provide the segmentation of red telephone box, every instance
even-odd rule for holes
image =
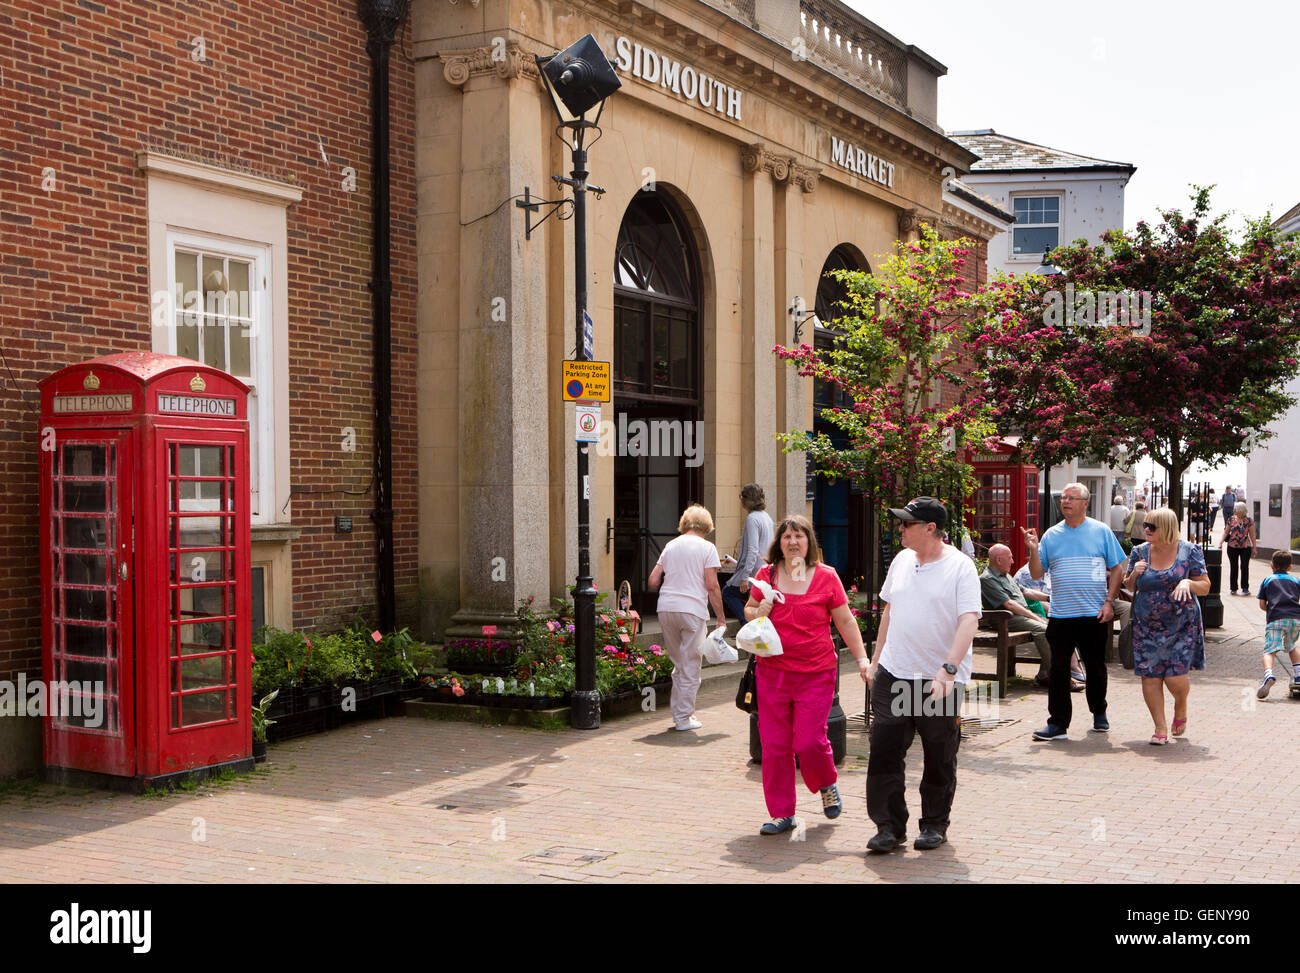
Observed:
[[[62,369],[41,382],[40,524],[43,621],[43,675],[47,689],[43,755],[47,776],[138,788],[163,782],[168,776],[221,767],[251,769],[250,493],[246,385],[226,373],[188,359],[149,353],[112,355]]]
[[[970,459],[975,472],[977,486],[973,500],[973,522],[969,525],[981,556],[994,544],[1001,543],[1011,548],[1015,564],[1013,572],[1028,559],[1020,527],[1038,528],[1039,476],[1037,466],[1013,460],[1014,443],[998,442],[991,449],[974,453]]]

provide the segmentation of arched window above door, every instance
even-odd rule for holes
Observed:
[[[698,263],[683,224],[673,205],[656,193],[638,193],[624,214],[616,245],[614,288],[615,316],[614,388],[624,402],[650,400],[696,406],[700,404],[700,358]]]
[[[640,194],[629,207],[621,224],[616,251],[615,284],[620,287],[646,292],[658,298],[675,300],[695,305],[697,296],[692,264],[685,240],[674,218],[662,200],[653,194]]]

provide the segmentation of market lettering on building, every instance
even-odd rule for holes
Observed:
[[[893,188],[894,164],[867,152],[862,148],[856,147],[831,135],[831,163],[839,165],[859,176],[874,180],[882,185]]]
[[[619,37],[616,42],[617,67],[648,84],[656,85],[726,116],[737,120],[741,119],[741,91],[706,74],[632,41],[626,37]]]
[[[54,395],[52,409],[54,413],[127,412],[132,411],[132,395],[128,393],[115,394],[83,395]]]
[[[160,412],[184,414],[228,416],[234,418],[237,412],[234,399],[190,396],[160,393],[158,397],[158,408]]]

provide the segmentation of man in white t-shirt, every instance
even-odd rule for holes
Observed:
[[[948,512],[935,498],[921,497],[890,513],[901,521],[903,550],[892,560],[879,597],[885,602],[874,655],[867,674],[871,697],[872,719],[867,786],[868,812],[879,831],[867,844],[870,852],[891,852],[903,844],[908,813],[905,798],[904,760],[915,734],[922,738],[924,767],[920,789],[923,806],[915,849],[932,850],[945,842],[956,781],[956,758],[960,737],[960,698],[972,671],[972,642],[981,612],[981,586],[972,560],[941,540]]]

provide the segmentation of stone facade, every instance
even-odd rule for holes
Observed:
[[[588,289],[597,360],[615,358],[614,252],[624,213],[649,188],[681,212],[700,269],[701,405],[705,446],[699,499],[714,513],[719,548],[728,550],[742,526],[739,487],[752,480],[766,486],[771,513],[806,512],[804,456],[781,453],[775,434],[812,425],[812,387],[771,355],[773,345],[791,341],[790,307],[797,296],[810,309],[823,263],[836,245],[849,244],[873,267],[923,219],[944,220],[943,170],[967,170],[974,158],[929,122],[940,64],[874,33],[878,61],[849,43],[850,29],[867,36],[870,28],[838,4],[804,5],[790,25],[763,23],[765,4],[722,10],[689,0],[651,4],[589,0],[485,0],[477,7],[416,4],[413,26],[416,88],[421,377],[420,550],[422,622],[435,630],[457,622],[466,631],[509,614],[520,598],[558,596],[576,576],[576,465],[572,407],[562,404],[557,376],[574,347],[573,223],[550,219],[527,240],[515,196],[560,197],[551,175],[569,173],[569,160],[532,61],[591,33],[621,73],[622,88],[607,102],[589,158],[590,181],[607,191],[588,203]],[[619,581],[604,542],[605,524],[615,520],[616,464],[613,456],[592,456],[592,566],[599,590],[610,591]],[[952,233],[1002,228],[958,213]],[[802,56],[776,40],[791,24],[805,39]],[[840,17],[831,41],[826,17]]]

